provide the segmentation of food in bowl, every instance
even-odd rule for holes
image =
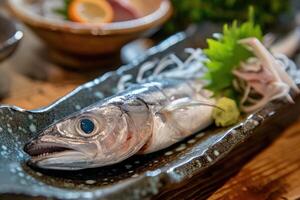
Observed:
[[[113,13],[113,9],[109,3],[107,1],[103,0],[73,0],[68,7],[68,15],[69,19],[76,22],[85,23],[108,23],[112,22],[114,14]]]
[[[127,0],[56,0],[48,1],[50,0],[42,2],[43,12],[45,17],[54,18],[63,20],[67,20],[75,22],[84,23],[99,23],[97,24],[123,21],[132,20],[140,17],[137,9]]]
[[[123,45],[142,36],[146,36],[152,33],[160,27],[165,22],[170,18],[172,11],[172,6],[170,0],[126,0],[128,6],[121,6],[120,1],[109,0],[111,6],[115,9],[115,13],[113,21],[109,23],[80,23],[69,20],[62,14],[55,12],[59,8],[63,8],[64,4],[64,0],[9,0],[9,5],[14,14],[29,27],[46,43],[50,50],[52,57],[57,62],[62,65],[74,68],[99,67],[103,62],[103,55],[118,53]]]

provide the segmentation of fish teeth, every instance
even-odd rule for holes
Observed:
[[[47,156],[51,154],[52,153],[43,153],[37,156],[35,157],[39,158]]]

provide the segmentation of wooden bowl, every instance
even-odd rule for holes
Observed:
[[[9,0],[9,6],[14,14],[18,18],[33,30],[48,46],[52,50],[52,54],[57,60],[63,64],[69,65],[77,67],[82,67],[82,60],[89,60],[88,65],[93,65],[103,58],[103,54],[110,54],[118,52],[123,45],[156,28],[163,24],[171,15],[172,11],[172,7],[169,0],[129,0],[130,4],[139,12],[139,18],[131,20],[98,25],[84,24],[63,20],[48,18],[42,15],[41,0]],[[90,60],[96,60],[95,63]]]
[[[15,50],[17,47],[19,42],[22,38],[23,37],[23,33],[20,31],[20,27],[13,21],[9,19],[3,15],[0,15],[0,58],[0,62],[4,60],[10,56]]]

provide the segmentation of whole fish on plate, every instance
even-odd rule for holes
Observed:
[[[212,123],[212,114],[214,100],[209,92],[203,90],[203,82],[199,80],[190,78],[186,79],[172,78],[165,77],[164,79],[148,81],[144,83],[133,85],[127,89],[115,95],[86,108],[77,113],[58,122],[51,126],[36,138],[26,145],[25,150],[28,154],[32,156],[31,162],[42,168],[72,170],[104,166],[120,162],[137,153],[142,154],[149,153],[163,149],[204,128]]]
[[[188,83],[184,81],[174,80],[166,80],[162,82],[153,82],[139,85],[87,108],[78,113],[63,120],[50,127],[36,139],[29,143],[25,148],[26,152],[32,156],[32,162],[43,168],[60,169],[79,169],[91,167],[97,167],[117,163],[137,153],[150,153],[165,148],[202,129],[208,126],[212,121],[211,115],[212,107],[206,105],[213,105],[214,101],[204,94],[199,93],[195,87],[201,87],[202,83],[192,82]]]

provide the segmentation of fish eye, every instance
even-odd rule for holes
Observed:
[[[93,121],[89,119],[85,118],[83,119],[81,119],[80,122],[80,128],[84,134],[84,136],[88,136],[92,134],[95,129],[95,125]]]

